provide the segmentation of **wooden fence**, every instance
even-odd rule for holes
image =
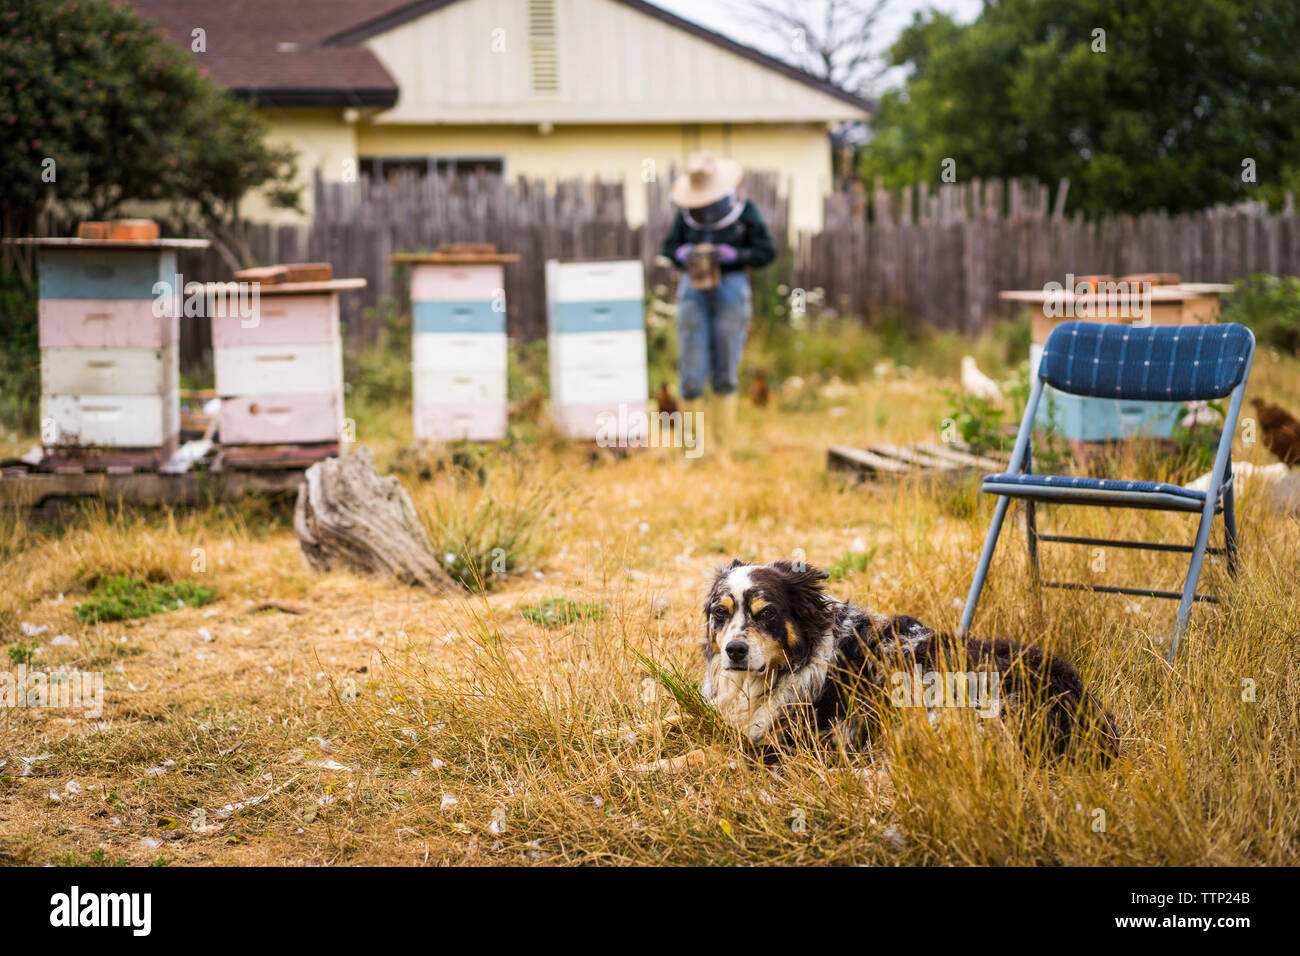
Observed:
[[[1048,281],[1064,283],[1068,272],[1075,275],[1173,271],[1188,281],[1227,282],[1257,272],[1300,274],[1300,223],[1290,196],[1281,212],[1271,213],[1259,206],[1218,207],[1187,215],[1172,216],[1162,213],[1108,217],[1096,222],[1062,215],[1068,184],[1062,183],[1051,198],[1045,184],[1023,182],[977,181],[943,186],[933,193],[924,187],[891,193],[878,190],[869,203],[863,194],[838,194],[827,198],[824,230],[795,238],[791,284],[806,289],[822,288],[828,303],[841,312],[868,316],[891,310],[907,321],[975,333],[1008,308],[996,298],[1000,290],[1040,288]]]
[[[1300,275],[1300,221],[1289,198],[1283,211],[1271,213],[1254,205],[1210,209],[1188,215],[1111,216],[1096,223],[1062,215],[1068,187],[1025,182],[982,181],[894,191],[854,189],[828,196],[823,230],[790,235],[787,194],[779,173],[750,173],[744,189],[763,214],[782,252],[771,277],[793,288],[823,291],[825,304],[843,314],[870,317],[892,312],[906,322],[975,333],[1008,308],[997,300],[998,291],[1065,281],[1067,273],[1175,272],[1194,281],[1230,281],[1255,272]],[[518,340],[538,339],[546,333],[544,262],[553,257],[637,257],[646,265],[648,286],[672,289],[677,273],[654,262],[673,213],[666,194],[672,171],[645,187],[648,211],[644,223],[628,225],[622,183],[574,180],[551,185],[489,176],[464,178],[400,176],[389,181],[342,184],[315,182],[315,217],[309,226],[248,226],[249,245],[257,262],[330,261],[337,275],[366,277],[367,289],[341,295],[342,315],[354,343],[374,343],[381,325],[375,307],[390,299],[402,313],[408,310],[407,276],[387,263],[390,253],[433,249],[448,241],[487,241],[522,258],[505,269],[509,333]],[[229,279],[230,269],[213,250],[181,257],[185,279]],[[210,337],[205,319],[184,319],[182,359],[191,368],[206,358]]]
[[[527,341],[546,336],[544,265],[548,259],[591,257],[637,258],[646,265],[648,285],[673,285],[674,271],[655,262],[674,213],[667,197],[667,180],[647,184],[648,213],[645,222],[632,227],[627,221],[622,183],[575,180],[552,185],[522,180],[510,184],[495,176],[459,178],[405,174],[377,183],[364,176],[355,184],[316,182],[314,218],[310,226],[249,225],[248,242],[257,262],[330,261],[337,275],[366,277],[367,289],[341,296],[341,316],[355,342],[374,342],[381,322],[376,307],[390,299],[399,311],[409,312],[408,275],[388,264],[388,257],[395,252],[430,251],[449,241],[493,242],[500,251],[520,254],[519,263],[505,267],[507,324],[510,336]],[[747,194],[759,206],[775,236],[787,233],[788,207],[775,175],[759,173],[748,178]],[[181,268],[187,278],[229,279],[230,269],[214,250],[186,257]],[[208,339],[205,319],[187,319],[182,360],[188,367],[203,359]]]

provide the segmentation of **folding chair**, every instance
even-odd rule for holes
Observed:
[[[1229,574],[1236,573],[1238,540],[1235,516],[1231,448],[1254,351],[1254,336],[1247,327],[1237,324],[1147,327],[1068,321],[1049,335],[1031,390],[1007,472],[985,477],[982,491],[999,496],[960,623],[961,633],[969,631],[1011,498],[1025,501],[1028,549],[1034,585],[1180,600],[1168,657],[1172,662],[1194,601],[1216,601],[1214,597],[1196,592],[1205,553],[1226,554]],[[1031,433],[1044,385],[1075,395],[1117,399],[1178,402],[1231,397],[1207,492],[1161,482],[1033,474]],[[1133,587],[1105,586],[1041,580],[1038,555],[1039,542],[1093,545],[1191,554],[1190,564],[1181,593]],[[1044,534],[1037,531],[1034,507],[1037,503],[1063,504],[1201,513],[1195,544],[1185,545]],[[1215,513],[1224,515],[1225,548],[1207,546]]]

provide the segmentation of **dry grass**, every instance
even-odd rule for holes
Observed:
[[[101,507],[52,532],[0,520],[0,644],[24,640],[21,624],[47,625],[33,666],[104,670],[107,687],[103,718],[35,708],[0,712],[0,863],[455,863],[1296,864],[1300,826],[1295,794],[1300,746],[1300,525],[1244,497],[1244,568],[1233,582],[1213,566],[1204,585],[1226,595],[1221,606],[1200,606],[1174,669],[1162,660],[1173,609],[1170,603],[1050,592],[1041,613],[1026,588],[1021,526],[1008,527],[976,630],[1023,638],[1069,654],[1115,714],[1127,742],[1111,769],[1032,763],[997,735],[971,735],[964,724],[904,728],[871,756],[797,752],[772,769],[744,760],[704,713],[682,705],[653,675],[662,669],[684,695],[697,675],[699,599],[711,568],[733,555],[764,561],[801,551],[821,566],[874,547],[870,560],[846,561],[832,588],[841,596],[950,627],[956,624],[990,509],[975,493],[904,483],[852,489],[824,472],[826,445],[934,435],[946,408],[938,378],[877,379],[848,396],[798,402],[799,410],[744,410],[737,460],[686,461],[666,450],[589,463],[584,450],[540,438],[486,454],[482,475],[455,468],[403,471],[434,525],[482,542],[526,513],[537,521],[505,577],[486,593],[444,601],[382,581],[305,571],[284,518],[236,507],[182,515],[126,515]],[[125,622],[82,626],[72,611],[97,579],[113,573],[215,586],[214,603]],[[1056,547],[1046,559],[1075,578],[1177,585],[1176,558],[1112,553],[1098,574],[1087,550]],[[1055,528],[1191,539],[1192,518],[1053,511]],[[520,610],[551,597],[607,605],[608,610],[551,629],[526,621]],[[1253,392],[1297,404],[1297,363],[1261,356]],[[633,765],[713,744],[707,764],[675,776],[633,774]],[[270,599],[306,607],[304,615],[258,608]],[[379,455],[392,462],[400,434]]]

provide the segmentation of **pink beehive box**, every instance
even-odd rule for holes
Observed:
[[[554,406],[551,413],[561,431],[575,438],[613,438],[613,444],[621,445],[624,441],[633,442],[644,440],[648,434],[648,402],[641,401],[617,403],[572,403]]]
[[[340,341],[338,301],[336,295],[329,293],[294,295],[260,295],[252,317],[230,316],[213,318],[212,336],[214,348],[238,346],[332,344]]]
[[[39,304],[39,344],[41,348],[117,348],[160,349],[179,340],[179,321],[175,315],[155,315],[155,301],[147,299],[100,300],[86,299],[42,299]]]
[[[336,393],[289,395],[249,395],[223,399],[219,415],[219,428],[223,444],[266,444],[334,442],[339,438],[342,415],[342,396]]]
[[[219,442],[233,451],[242,446],[290,445],[331,447],[343,436],[342,347],[339,325],[338,291],[365,287],[365,279],[315,279],[308,281],[265,281],[251,278],[263,270],[253,270],[242,288],[231,283],[208,284],[209,301],[225,296],[228,304],[238,302],[249,310],[227,308],[227,315],[212,318],[214,362],[221,405],[218,421]],[[250,302],[248,283],[257,281],[257,297]]]
[[[473,265],[416,265],[413,269],[411,279],[411,301],[490,301],[503,294],[504,272],[502,265],[488,264]]]
[[[485,441],[499,440],[505,436],[508,409],[504,403],[490,405],[484,404],[456,404],[422,405],[414,407],[414,431],[416,439],[434,441],[452,441],[456,440]]]

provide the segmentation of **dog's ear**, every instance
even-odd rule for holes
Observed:
[[[714,579],[710,587],[709,598],[713,597],[716,592],[729,573],[731,571],[737,567],[743,566],[747,563],[738,558],[733,558],[730,564],[719,566],[716,570]]]
[[[779,560],[771,563],[770,567],[782,573],[788,582],[800,586],[811,586],[821,590],[821,582],[829,578],[829,572],[801,562],[797,565],[787,560]]]
[[[823,583],[830,575],[820,568],[805,564],[796,565],[782,559],[769,566],[778,573],[786,587],[792,615],[799,630],[807,637],[821,632],[829,627],[833,616],[830,604],[825,593]]]

